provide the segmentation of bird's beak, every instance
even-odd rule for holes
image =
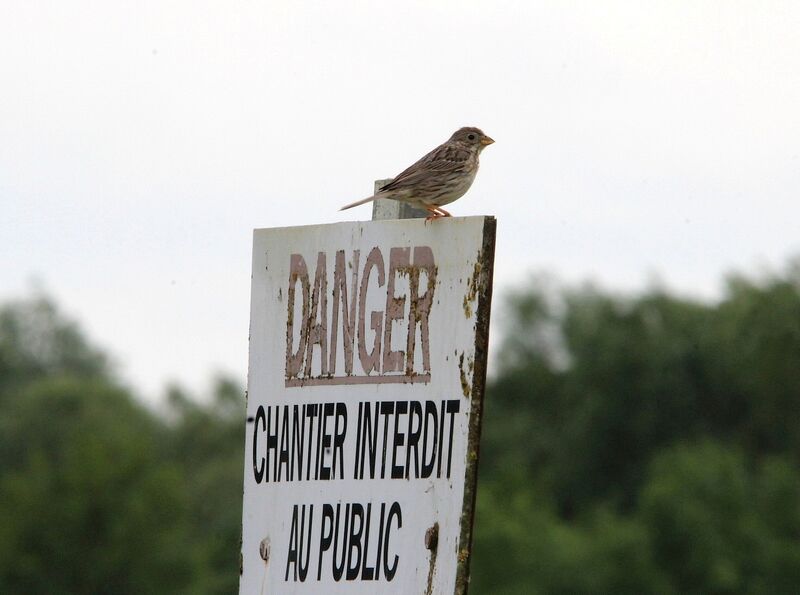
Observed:
[[[495,141],[489,137],[488,136],[484,136],[481,140],[480,142],[482,146],[487,146],[494,143]]]

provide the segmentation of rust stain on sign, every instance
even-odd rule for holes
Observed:
[[[463,396],[469,398],[471,395],[471,380],[473,375],[474,365],[474,360],[472,356],[466,357],[466,366],[465,363],[465,354],[463,351],[459,356],[459,365],[458,363],[460,380]]]
[[[459,370],[461,386],[463,395],[468,398],[471,392],[468,382],[464,369],[464,353],[462,352],[459,356]]]
[[[463,302],[463,307],[466,318],[471,318],[473,314],[473,304],[477,298],[480,292],[480,288],[482,265],[482,251],[479,251],[474,266],[472,275],[468,281],[467,290]]]
[[[427,580],[427,585],[425,595],[431,595],[433,591],[433,580],[435,569],[438,547],[439,524],[436,522],[425,532],[425,547],[431,552],[430,556],[429,569]]]

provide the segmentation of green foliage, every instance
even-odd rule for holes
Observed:
[[[62,318],[50,301],[39,299],[12,305],[0,310],[0,503],[0,593],[50,594],[153,593],[221,594],[235,592],[237,586],[243,435],[241,391],[231,381],[218,381],[211,404],[202,407],[187,399],[172,399],[173,423],[167,423],[137,403],[129,393],[113,381],[102,354],[90,347],[76,327]]]
[[[185,473],[186,488],[192,539],[204,563],[203,593],[233,593],[238,590],[239,546],[241,525],[244,446],[244,404],[242,390],[230,380],[218,378],[212,391],[213,401],[202,407],[175,388],[170,393],[169,400],[177,420],[170,432],[171,455]]]
[[[11,387],[48,377],[54,377],[67,374],[85,377],[107,377],[108,371],[106,359],[101,352],[89,346],[76,325],[63,319],[52,302],[44,297],[38,296],[30,300],[12,304],[0,309],[0,398],[8,394]]]
[[[497,359],[500,369],[486,393],[473,581],[475,593],[596,593],[765,594],[794,593],[800,581],[800,470],[800,266],[794,265],[785,274],[756,281],[732,277],[725,298],[718,304],[699,303],[655,290],[636,297],[621,297],[590,287],[557,291],[550,282],[538,280],[509,299],[504,342]]]
[[[743,453],[711,441],[692,445],[680,444],[661,453],[652,461],[648,480],[641,493],[640,519],[652,537],[654,554],[663,568],[669,571],[679,592],[688,594],[787,593],[795,592],[800,568],[800,548],[797,513],[800,502],[800,473],[781,459],[766,459],[751,470]],[[775,505],[786,507],[776,511]]]
[[[479,492],[477,513],[478,531],[472,574],[471,592],[499,594],[602,595],[611,593],[621,595],[638,595],[644,593],[674,594],[653,559],[648,535],[644,526],[600,508],[585,523],[578,525],[561,522],[546,500],[520,488],[509,491],[507,486],[483,483]]]
[[[486,398],[471,593],[553,595],[776,595],[795,593],[800,582],[800,265],[782,275],[759,279],[731,278],[724,299],[714,304],[684,299],[657,289],[634,297],[618,296],[590,286],[564,290],[541,278],[510,297],[506,309],[507,327]],[[143,407],[116,379],[106,357],[46,299],[39,297],[0,309],[0,593],[160,593],[223,594],[237,591],[244,436],[242,389],[233,381],[218,378],[208,397],[199,400],[173,387],[160,415]]]

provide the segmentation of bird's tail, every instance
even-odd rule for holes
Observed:
[[[374,195],[355,202],[341,207],[340,211],[348,209],[365,204],[376,199],[378,195]]]

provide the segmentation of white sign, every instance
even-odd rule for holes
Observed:
[[[490,306],[495,220],[486,216],[435,220],[399,220],[256,230],[254,236],[240,594],[376,594],[463,593],[467,587]]]

